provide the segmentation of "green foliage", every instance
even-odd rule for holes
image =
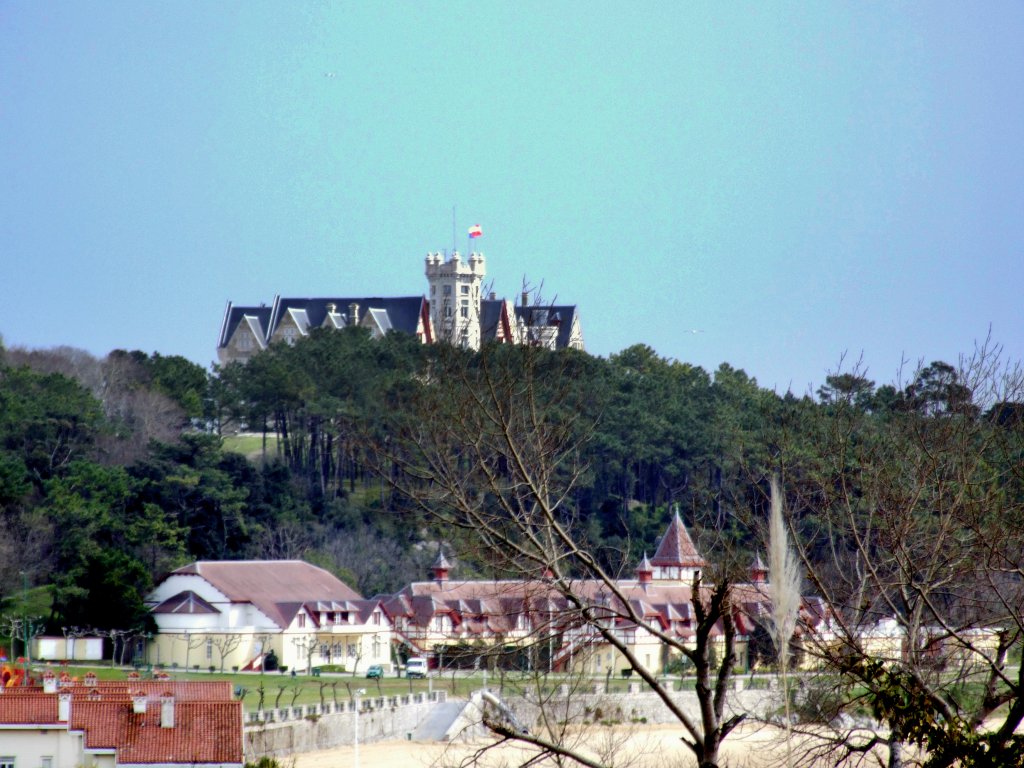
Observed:
[[[995,731],[979,730],[964,717],[947,714],[948,710],[915,676],[897,665],[888,665],[878,660],[859,658],[852,661],[848,671],[868,685],[870,691],[868,699],[874,717],[888,724],[901,739],[925,748],[927,752],[926,767],[956,765],[972,768],[1024,765],[1024,734],[1013,734],[1007,738]]]

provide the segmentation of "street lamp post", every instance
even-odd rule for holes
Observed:
[[[21,571],[23,586],[23,620],[22,625],[24,662],[23,686],[29,685],[29,670],[31,662],[31,658],[29,642],[29,628],[28,626],[30,621],[28,613],[28,580],[26,571]]]
[[[359,739],[359,718],[361,706],[361,698],[365,693],[365,689],[360,688],[356,690],[354,699],[355,703],[354,722],[354,768],[360,768]]]

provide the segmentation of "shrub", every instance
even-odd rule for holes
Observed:
[[[266,756],[262,756],[255,762],[246,762],[243,768],[283,768],[280,762],[274,758]]]

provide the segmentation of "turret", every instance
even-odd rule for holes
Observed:
[[[642,561],[641,561],[636,570],[637,580],[642,585],[649,584],[653,578],[653,567],[645,551]]]
[[[438,555],[431,567],[431,575],[434,581],[441,585],[447,581],[451,567],[444,555],[443,551],[439,551]]]
[[[428,281],[431,322],[436,339],[478,350],[481,343],[480,311],[481,286],[485,273],[485,260],[482,253],[470,253],[467,263],[462,261],[460,254],[456,251],[445,261],[440,253],[429,253],[425,260],[425,273]]]
[[[768,569],[764,564],[758,553],[749,568],[749,572],[751,583],[758,584],[763,584],[767,582],[768,578]]]

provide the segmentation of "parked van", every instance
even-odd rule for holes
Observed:
[[[428,668],[426,659],[422,657],[411,657],[406,661],[405,672],[407,678],[425,678],[427,673]]]

